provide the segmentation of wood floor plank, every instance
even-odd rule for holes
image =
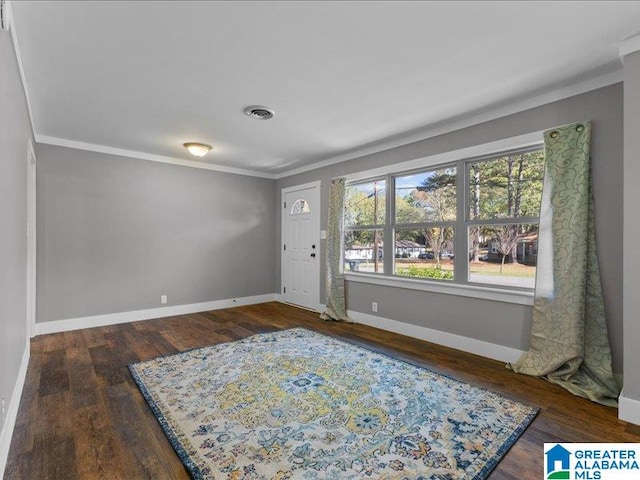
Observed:
[[[165,356],[174,354],[179,352],[179,349],[166,339],[161,332],[157,331],[146,331],[145,336],[146,340],[157,350],[159,351],[161,356]]]
[[[165,443],[165,440],[154,434],[157,423],[154,417],[141,408],[130,408],[135,404],[143,406],[132,397],[139,393],[131,391],[127,385],[122,384],[108,386],[106,392],[108,409],[110,417],[113,421],[114,428],[120,441],[129,446],[129,451],[135,460],[135,470],[127,472],[128,478],[138,478],[151,480],[161,478],[169,480],[174,479],[184,478],[185,471],[176,459],[168,455],[166,451],[164,455],[157,455],[161,450],[160,442]]]
[[[162,349],[157,347],[148,339],[148,335],[138,333],[126,332],[124,335],[124,340],[129,347],[141,361],[150,359],[165,355]]]
[[[25,478],[44,478],[54,480],[73,480],[78,478],[75,457],[74,431],[73,430],[70,401],[70,391],[49,394],[39,396],[38,413],[41,422],[35,432],[31,458],[25,460]],[[33,457],[39,458],[41,461],[33,462]]]
[[[42,360],[43,355],[38,352],[32,352],[30,358],[16,421],[16,425],[14,429],[14,439],[16,444],[21,446],[20,454],[30,451],[33,446],[33,442],[34,432],[37,426],[34,424],[33,419],[37,414],[39,385],[41,376]]]
[[[66,364],[66,350],[55,350],[48,352],[44,361],[40,376],[39,395],[40,397],[52,394],[69,391],[69,379]]]
[[[116,337],[115,334],[106,333],[105,336],[110,335],[111,341],[107,340],[108,344],[89,348],[89,352],[92,359],[94,371],[100,380],[110,385],[116,384],[129,381],[130,377],[127,365],[138,362],[140,359],[126,342],[123,336]]]
[[[500,362],[362,325],[323,321],[313,312],[273,302],[264,304],[39,336],[32,340],[30,361],[4,478],[8,480],[55,479],[111,480],[164,479],[188,480],[189,476],[129,374],[127,364],[212,344],[233,341],[253,334],[298,327],[314,330],[435,371],[540,408],[540,413],[491,474],[490,480],[534,480],[543,476],[543,442],[580,441],[640,442],[640,427],[617,420],[617,411],[574,396],[557,386],[540,379],[513,373]]]
[[[83,345],[88,348],[96,347],[101,346],[106,344],[106,340],[103,335],[104,331],[100,328],[92,328],[88,329],[79,330],[78,332],[84,339]]]
[[[72,399],[74,409],[79,409],[97,404],[99,400],[99,391],[93,386],[96,384],[97,378],[93,365],[91,356],[87,347],[73,347],[66,350],[66,363],[68,370],[69,383],[73,401]]]
[[[92,405],[76,409],[74,413],[74,438],[76,461],[79,478],[95,480],[100,479],[127,478],[128,472],[133,470],[135,464],[126,457],[123,451],[123,445],[115,435],[109,413],[102,402],[99,401]]]

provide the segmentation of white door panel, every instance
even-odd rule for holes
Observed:
[[[283,235],[282,288],[284,301],[316,310],[319,304],[319,257],[320,224],[319,185],[308,186],[294,187],[283,190],[282,231]]]

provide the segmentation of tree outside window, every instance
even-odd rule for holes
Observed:
[[[345,270],[404,276],[426,279],[455,281],[459,283],[475,283],[533,289],[537,256],[537,232],[544,171],[544,153],[537,147],[483,158],[457,161],[453,163],[348,185],[345,210]],[[389,272],[384,271],[384,264],[394,268]]]

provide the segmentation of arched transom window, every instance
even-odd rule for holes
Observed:
[[[297,199],[293,204],[291,210],[291,215],[297,215],[310,213],[310,211],[309,202],[304,199]]]

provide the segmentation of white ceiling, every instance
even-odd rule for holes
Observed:
[[[268,2],[99,2],[95,1],[47,2],[14,1],[11,5],[36,135],[189,160],[194,160],[181,145],[188,140],[213,144],[215,149],[200,162],[275,174],[351,153],[442,124],[619,69],[618,43],[640,31],[640,1],[569,2]],[[262,104],[276,110],[275,119],[258,122],[242,114],[245,105]]]

